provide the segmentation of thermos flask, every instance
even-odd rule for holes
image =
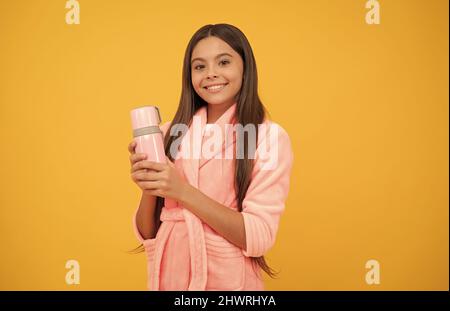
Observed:
[[[161,120],[159,110],[156,106],[143,106],[131,110],[131,120],[133,132],[133,138],[136,143],[135,153],[143,153],[147,154],[146,160],[161,163],[166,163],[166,158],[164,149],[163,136],[159,126]]]

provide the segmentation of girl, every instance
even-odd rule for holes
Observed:
[[[282,128],[266,118],[266,114],[257,92],[257,73],[254,55],[245,35],[236,27],[226,24],[215,24],[202,27],[193,35],[186,49],[183,67],[181,100],[173,120],[162,125],[167,163],[163,164],[147,161],[144,154],[135,154],[133,141],[129,146],[132,180],[143,190],[140,204],[133,216],[133,223],[136,236],[142,244],[139,249],[146,252],[148,266],[148,289],[153,290],[264,290],[261,269],[272,277],[276,274],[267,264],[263,256],[274,244],[279,222],[288,193],[293,156],[288,135]],[[251,128],[244,137],[237,135],[236,128],[228,125],[241,125],[246,129]],[[272,165],[266,166],[267,149],[271,150],[270,154],[276,158]],[[243,152],[243,156],[235,156],[234,151]],[[215,144],[208,142],[208,138],[214,138]],[[185,125],[185,131],[180,131],[181,125]],[[233,155],[231,159],[223,154]],[[257,150],[250,150],[253,145]],[[216,148],[211,152],[211,146]]]

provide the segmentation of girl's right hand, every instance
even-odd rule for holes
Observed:
[[[136,163],[146,159],[147,155],[144,153],[136,153],[135,151],[136,143],[137,142],[133,141],[128,145],[128,151],[130,152],[130,156],[129,156],[131,168],[130,173],[131,171],[131,177],[132,181],[136,183],[140,189],[144,192],[145,188],[143,184],[142,185],[143,180],[138,179],[137,180],[136,175],[143,172],[147,172],[147,169],[139,169],[136,167]]]

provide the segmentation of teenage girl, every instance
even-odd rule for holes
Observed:
[[[135,153],[135,145],[132,141],[129,146],[132,179],[142,191],[140,203],[133,216],[133,224],[136,235],[141,243],[140,249],[146,253],[148,268],[148,289],[153,290],[264,290],[261,269],[272,277],[276,274],[266,263],[264,255],[274,244],[280,219],[288,193],[293,156],[289,136],[283,128],[267,119],[266,112],[257,92],[257,71],[253,52],[245,35],[237,28],[227,23],[203,26],[192,37],[185,52],[182,76],[182,90],[178,109],[172,121],[161,125],[168,164],[163,164],[147,161],[144,154]],[[237,129],[228,125],[241,125],[245,128],[253,128],[243,135],[237,135]],[[185,125],[185,131],[180,130],[179,125]]]

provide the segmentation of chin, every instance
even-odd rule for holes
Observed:
[[[212,99],[211,99],[205,98],[207,99],[204,99],[208,104],[213,105],[220,105],[225,104],[229,102],[229,100]]]
[[[207,99],[209,98],[205,99],[205,100],[208,104],[215,105],[220,105],[224,103],[225,103],[225,101],[216,99]]]
[[[204,96],[201,96],[203,100],[209,104],[214,105],[219,105],[223,104],[228,103],[232,100],[232,97],[228,96],[226,96],[227,94],[214,95],[208,94],[201,94]]]

